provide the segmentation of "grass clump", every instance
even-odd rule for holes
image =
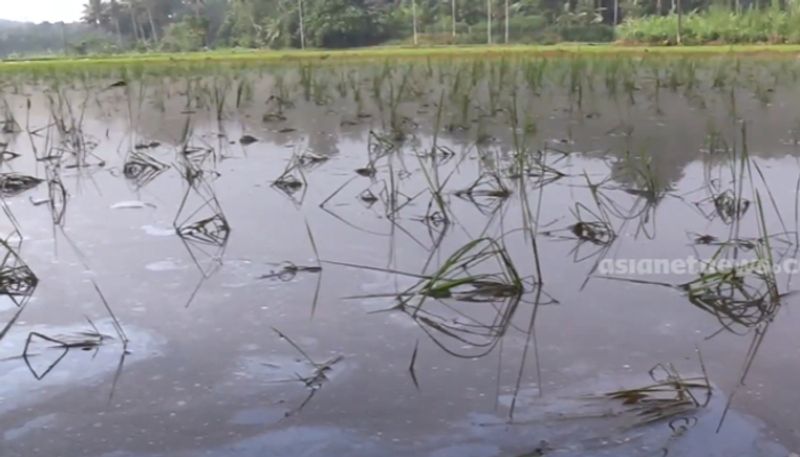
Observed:
[[[691,45],[714,44],[788,43],[793,44],[800,43],[800,14],[792,11],[787,12],[775,9],[763,10],[749,10],[738,13],[719,8],[713,8],[705,12],[693,12],[683,16],[681,32],[681,43]],[[651,16],[629,19],[617,28],[617,37],[621,42],[648,44],[677,44],[678,17],[675,13],[667,16]]]

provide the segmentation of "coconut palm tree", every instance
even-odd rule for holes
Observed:
[[[107,16],[105,13],[105,4],[100,0],[91,0],[84,5],[81,19],[84,23],[100,27],[104,27]]]
[[[108,10],[110,18],[113,23],[117,38],[119,47],[123,46],[122,45],[122,36],[120,22],[120,8],[117,0],[110,0],[108,7]]]
[[[505,34],[504,38],[505,44],[509,43],[510,16],[510,11],[509,0],[505,0],[505,9],[504,13],[505,27]]]
[[[297,0],[298,4],[299,20],[299,31],[301,43],[301,49],[305,49],[305,33],[304,24],[305,20],[304,19],[304,7],[303,0]]]
[[[492,45],[492,0],[487,0],[487,44]]]
[[[456,13],[456,0],[451,0],[451,7],[452,29],[452,35],[454,43],[457,33],[456,28],[457,24]]]
[[[416,0],[411,0],[412,6],[412,19],[413,25],[412,23],[413,33],[413,44],[416,45],[418,44],[417,18]]]
[[[145,9],[147,16],[151,33],[151,38],[152,36],[154,42],[158,42],[158,34],[155,23],[153,13],[153,9],[157,7],[160,0],[145,0],[143,5]]]

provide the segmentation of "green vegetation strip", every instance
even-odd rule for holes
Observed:
[[[313,50],[267,51],[226,50],[185,53],[148,53],[64,58],[66,57],[19,60],[5,60],[0,65],[2,69],[22,69],[46,66],[72,66],[187,63],[204,62],[251,62],[335,60],[339,61],[396,58],[430,58],[530,56],[643,56],[651,54],[680,56],[739,55],[774,57],[795,57],[800,55],[800,45],[714,45],[692,46],[640,46],[605,44],[560,44],[554,45],[463,46],[419,47],[377,47],[343,50]]]

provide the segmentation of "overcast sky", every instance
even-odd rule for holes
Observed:
[[[11,20],[40,22],[45,21],[55,22],[62,21],[69,22],[79,20],[85,0],[0,0],[0,19],[7,19]]]

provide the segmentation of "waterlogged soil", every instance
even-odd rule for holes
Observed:
[[[0,336],[0,455],[5,456],[515,456],[788,456],[800,449],[800,340],[792,274],[745,274],[743,281],[762,292],[774,286],[776,293],[731,304],[717,288],[700,302],[681,286],[696,280],[700,272],[606,271],[610,261],[732,258],[781,262],[796,257],[800,63],[713,59],[517,59],[513,60],[251,66],[146,67],[76,74],[13,74],[2,84],[3,201]],[[697,381],[682,410],[643,416],[640,401],[606,396],[621,389],[639,389],[666,379],[674,394],[688,378]],[[447,279],[467,279],[464,287],[429,288],[445,270]],[[490,246],[486,261],[473,265],[470,246]],[[477,275],[512,287],[481,289]],[[19,188],[19,174],[43,180]]]

